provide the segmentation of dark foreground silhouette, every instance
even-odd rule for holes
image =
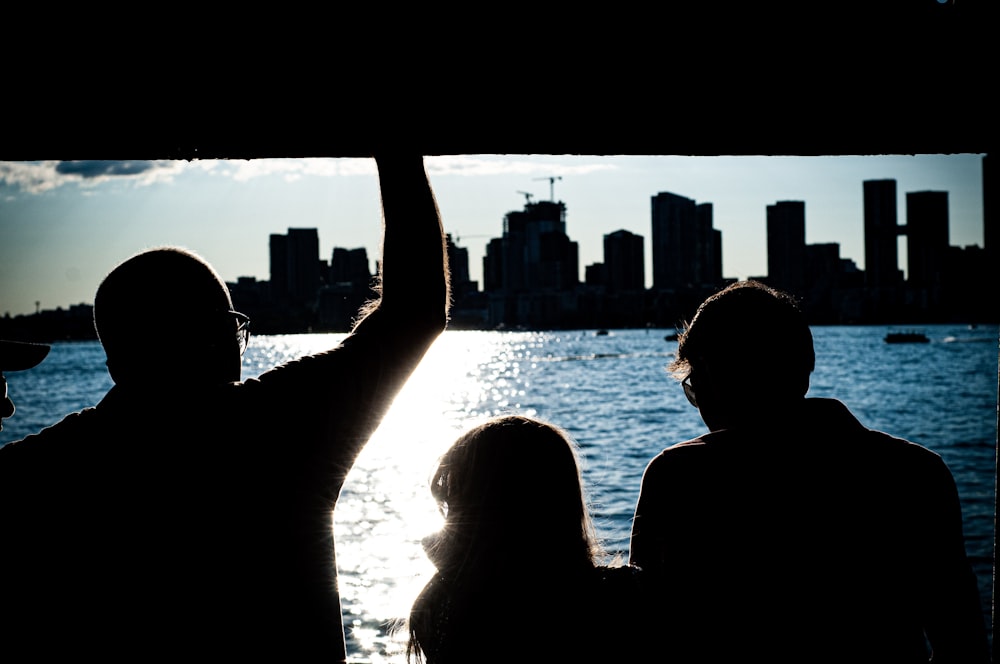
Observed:
[[[247,317],[233,310],[229,292],[214,270],[194,253],[174,247],[142,252],[117,266],[99,287],[95,302],[95,322],[115,385],[97,406],[70,415],[39,433],[0,448],[0,575],[0,643],[7,662],[22,658],[40,661],[58,656],[105,661],[185,661],[196,655],[209,661],[345,661],[346,653],[336,574],[331,514],[346,475],[408,377],[446,325],[449,298],[443,234],[437,208],[420,158],[378,158],[384,225],[379,299],[361,312],[353,331],[336,347],[280,366],[240,383],[241,353],[248,339]]]
[[[662,643],[664,662],[929,662],[986,663],[990,655],[976,578],[966,557],[959,500],[953,477],[940,456],[919,445],[864,427],[839,400],[805,398],[815,360],[811,334],[793,299],[755,282],[740,282],[705,300],[679,339],[676,357],[668,368],[682,383],[690,402],[697,407],[710,433],[668,448],[651,461],[644,472],[631,536],[630,561],[642,567],[656,594],[657,621],[671,625],[671,639]]]
[[[431,491],[445,518],[443,529],[425,540],[426,551],[437,570],[413,604],[409,618],[408,660],[436,664],[523,662],[572,662],[576,664],[642,661],[634,649],[647,639],[639,616],[644,616],[640,571],[631,566],[602,564],[605,554],[597,538],[585,498],[574,443],[565,432],[553,425],[525,416],[510,415],[493,418],[463,434],[441,458],[431,481]]]

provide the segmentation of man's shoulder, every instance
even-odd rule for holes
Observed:
[[[880,457],[885,466],[893,468],[896,474],[912,474],[916,477],[929,474],[951,473],[941,455],[927,446],[877,430],[868,429],[865,436],[863,453],[873,466]]]
[[[711,434],[706,434],[670,445],[661,451],[649,461],[646,470],[646,474],[652,474],[677,465],[683,465],[699,463],[713,454],[714,450],[710,448]]]
[[[670,445],[661,452],[660,455],[665,455],[669,454],[676,458],[683,456],[691,456],[705,453],[714,442],[718,442],[722,438],[716,433],[706,433],[706,434]]]
[[[754,440],[753,436],[749,435],[745,432],[734,429],[723,429],[715,431],[706,432],[695,437],[675,443],[662,450],[661,455],[671,455],[675,458],[695,456],[712,453],[729,445]]]
[[[90,422],[96,414],[92,408],[68,415],[58,422],[38,432],[7,444],[0,448],[0,482],[3,492],[14,492],[20,501],[26,493],[47,499],[45,487],[57,486],[63,489],[77,478],[91,462],[89,458],[95,439],[100,437],[97,426],[90,426]]]
[[[868,453],[881,453],[903,458],[923,459],[933,461],[940,459],[940,455],[924,445],[879,429],[871,428],[863,424],[848,408],[845,404],[833,399],[807,399],[806,404],[812,406],[812,411],[806,411],[809,415],[814,428],[820,429],[823,434],[845,445],[854,441]]]
[[[58,478],[71,477],[74,469],[80,469],[83,450],[88,446],[87,441],[93,437],[91,428],[84,426],[89,417],[89,410],[70,414],[58,422],[38,432],[0,447],[0,494],[9,494],[17,497],[8,500],[23,502],[25,495],[45,496],[45,486],[51,486],[52,481],[62,484]]]
[[[0,463],[6,463],[8,459],[13,459],[50,449],[61,444],[65,441],[87,432],[97,414],[97,408],[90,407],[67,415],[57,422],[23,438],[6,444],[0,448]]]

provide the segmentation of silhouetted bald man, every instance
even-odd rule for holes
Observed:
[[[377,157],[384,223],[379,298],[363,310],[349,335],[334,348],[278,366],[254,379],[240,381],[241,355],[248,339],[248,317],[234,310],[228,289],[210,265],[191,251],[169,247],[147,250],[119,264],[100,285],[95,301],[95,323],[114,385],[97,406],[70,415],[41,432],[0,448],[0,586],[2,648],[41,661],[57,656],[106,661],[345,662],[346,650],[336,576],[332,514],[339,492],[354,461],[422,357],[446,326],[449,296],[445,243],[437,207],[420,157]]]

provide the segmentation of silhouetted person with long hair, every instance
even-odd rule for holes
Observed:
[[[42,362],[48,354],[51,348],[48,344],[43,344],[9,340],[0,340],[0,382],[3,386],[3,399],[0,403],[0,432],[3,428],[2,423],[3,419],[10,418],[16,411],[15,405],[8,393],[8,386],[4,372],[21,371],[33,368]]]
[[[650,461],[643,475],[630,544],[630,561],[642,567],[658,598],[659,621],[673,626],[671,640],[664,643],[663,662],[930,662],[988,663],[990,654],[976,578],[965,553],[961,507],[953,476],[939,455],[922,446],[866,427],[837,399],[806,398],[815,361],[812,335],[795,299],[755,281],[738,282],[705,299],[680,337],[675,358],[668,366],[711,432],[669,447]]]
[[[0,448],[2,615],[0,649],[17,645],[38,662],[56,654],[103,661],[346,661],[346,650],[336,575],[332,513],[347,473],[408,378],[447,324],[449,293],[444,239],[438,209],[420,157],[377,157],[384,224],[377,299],[361,311],[351,332],[331,349],[288,362],[241,383],[241,354],[248,340],[247,318],[234,310],[227,286],[211,266],[191,251],[168,247],[146,250],[117,265],[99,287],[95,301],[95,323],[114,385],[97,406],[70,415],[41,432]]]
[[[437,570],[414,602],[409,617],[408,660],[430,664],[516,662],[597,662],[628,661],[630,614],[640,612],[639,571],[626,565],[606,564],[605,553],[595,531],[585,495],[574,442],[561,428],[520,414],[495,417],[461,435],[439,460],[430,488],[444,518],[442,530],[424,540],[425,551]]]

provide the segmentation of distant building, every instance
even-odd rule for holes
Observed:
[[[366,287],[370,285],[373,276],[371,270],[367,250],[363,247],[351,249],[335,247],[332,252],[327,275],[325,282],[330,284],[343,283],[349,283]]]
[[[707,288],[717,288],[722,280],[721,233],[713,228],[713,208],[711,203],[697,204],[694,200],[668,192],[660,192],[651,198],[653,291],[680,292],[703,291]]]
[[[852,260],[840,257],[840,245],[836,243],[819,243],[805,245],[805,259],[803,307],[811,324],[847,324],[859,322],[863,315],[863,274]]]
[[[692,199],[669,192],[660,192],[651,198],[651,213],[652,237],[651,247],[653,280],[648,307],[647,321],[652,324],[675,326],[679,320],[691,317],[696,307],[704,297],[726,285],[722,276],[722,243],[721,232],[713,228],[713,206],[709,203],[698,204]]]
[[[289,228],[286,235],[271,234],[270,239],[270,280],[275,301],[288,300],[291,304],[315,310],[319,288],[323,284],[322,265],[319,255],[318,231],[314,228]]]
[[[907,239],[907,291],[911,304],[922,310],[937,314],[940,310],[949,250],[949,230],[948,193],[943,191],[923,191],[906,193],[906,224],[905,231]]]
[[[593,263],[585,267],[585,274],[584,283],[588,286],[598,288],[603,292],[609,280],[607,267],[605,263]]]
[[[470,279],[468,248],[456,246],[451,234],[446,234],[446,249],[448,258],[451,290],[453,301],[449,325],[451,329],[482,329],[489,326],[488,311],[488,298],[478,288],[478,283]]]
[[[863,181],[864,209],[865,282],[866,296],[866,319],[873,323],[894,320],[899,316],[902,297],[903,277],[898,265],[898,238],[901,229],[898,224],[896,180],[892,179]]]
[[[586,266],[584,283],[579,283],[578,246],[566,233],[566,204],[554,200],[532,203],[529,195],[524,208],[503,215],[503,236],[489,240],[483,260],[483,290],[469,278],[468,250],[446,237],[453,301],[449,326],[454,329],[577,329],[648,326],[675,327],[690,319],[703,298],[733,281],[722,276],[722,233],[714,227],[713,206],[665,191],[651,197],[653,286],[645,287],[644,237],[621,229],[604,235],[604,261]],[[983,246],[949,247],[948,191],[922,191],[906,193],[906,225],[899,225],[895,179],[863,181],[865,270],[861,271],[852,259],[841,257],[838,243],[805,245],[805,202],[781,200],[767,207],[767,275],[749,277],[800,295],[811,324],[844,324],[997,323],[1000,313],[992,290],[998,258],[998,225],[989,155],[982,156],[983,213]],[[251,317],[254,334],[286,334],[316,331],[348,331],[362,303],[375,295],[367,250],[334,248],[329,261],[320,260],[317,228],[288,228],[288,233],[269,235],[269,281],[244,276],[228,284],[236,308]],[[66,309],[40,310],[31,315],[0,316],[0,336],[47,342],[68,339],[95,339],[91,305],[81,304]],[[905,280],[898,264],[899,236],[905,235],[908,271]]]
[[[319,252],[318,232],[316,228],[288,228],[288,294],[299,303],[314,307],[318,291],[323,282]]]
[[[651,198],[651,236],[653,289],[657,291],[675,291],[693,286],[696,280],[695,274],[694,249],[696,245],[697,226],[696,203],[692,199],[668,192],[660,192]]]
[[[551,271],[542,265],[543,238],[555,234],[565,237],[565,205],[548,202],[536,203],[527,202],[523,211],[511,211],[504,216],[502,238],[489,242],[485,259],[489,265],[486,271],[492,277],[488,282],[486,289],[510,294],[554,286],[542,277]]]
[[[701,203],[696,206],[696,212],[698,220],[698,229],[697,236],[698,240],[696,273],[704,286],[711,288],[720,288],[723,282],[722,255],[722,235],[720,230],[714,228],[714,207],[712,203]]]
[[[289,260],[288,237],[282,234],[270,234],[269,239],[269,280],[272,301],[282,301],[286,298],[288,291],[288,264]]]
[[[806,264],[805,201],[779,201],[766,207],[766,223],[768,282],[773,286],[802,298],[806,292],[805,276]]]
[[[566,207],[561,201],[527,202],[523,210],[508,212],[504,217],[502,237],[489,242],[484,260],[485,289],[489,296],[489,318],[491,326],[524,326],[541,327],[560,326],[575,310],[574,292],[579,284],[578,244],[568,238],[565,221]]]
[[[239,311],[252,310],[258,310],[271,305],[270,283],[266,281],[259,281],[253,276],[241,276],[234,282],[226,282],[235,306]]]
[[[334,247],[323,283],[319,288],[316,303],[318,329],[337,331],[349,331],[352,327],[359,308],[368,300],[376,296],[372,288],[373,278],[366,249],[362,247],[351,249]]]
[[[645,287],[644,240],[642,236],[634,234],[626,230],[619,230],[605,235],[603,239],[604,249],[604,266],[605,284],[608,292],[634,291],[643,291]]]
[[[865,282],[867,289],[896,288],[899,283],[897,237],[899,236],[896,181],[892,179],[863,181],[864,209]]]
[[[468,248],[456,246],[451,234],[446,234],[446,249],[448,260],[452,296],[459,300],[475,293],[478,289],[478,284],[470,279]]]

